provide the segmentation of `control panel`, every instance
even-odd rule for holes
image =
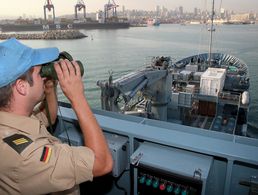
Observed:
[[[131,161],[131,165],[134,169],[134,194],[163,194],[186,195],[198,195],[205,194],[205,189],[207,181],[209,178],[209,173],[211,165],[213,161],[212,157],[191,152],[174,148],[147,142],[143,142],[130,158]]]
[[[151,169],[143,166],[143,167],[139,166],[137,172],[137,190],[138,194],[165,194],[186,195],[194,195],[201,194],[202,188],[202,183],[200,180],[196,179],[188,178],[181,175],[178,175],[171,173],[164,172],[163,170],[159,170],[151,168]]]

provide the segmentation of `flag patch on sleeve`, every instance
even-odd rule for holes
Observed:
[[[41,161],[47,163],[48,163],[49,160],[51,156],[52,149],[49,147],[45,146],[42,153],[40,160]]]

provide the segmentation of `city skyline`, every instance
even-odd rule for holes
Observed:
[[[127,9],[134,10],[132,9],[140,10],[155,11],[156,6],[165,7],[170,10],[173,10],[181,6],[185,9],[183,11],[192,12],[195,7],[205,10],[210,8],[212,0],[191,0],[190,4],[188,0],[176,0],[172,1],[166,0],[141,0],[140,2],[137,0],[115,0],[116,4],[119,4],[118,11],[121,11],[123,5]],[[1,12],[0,17],[7,17],[5,16],[15,17],[24,16],[43,17],[43,7],[45,4],[46,0],[22,0],[12,0],[12,3],[10,4],[6,1],[2,2],[0,7]],[[238,0],[225,0],[221,2],[221,0],[216,2],[215,9],[219,9],[221,4],[221,7],[227,10],[233,10],[239,12],[251,12],[258,13],[258,0],[250,0],[246,1]],[[64,0],[52,0],[53,5],[55,6],[55,10],[56,16],[59,16],[67,14],[74,14],[74,6],[77,2],[77,0],[69,0],[64,4]],[[104,5],[109,1],[107,0],[99,0],[93,1],[85,1],[86,7],[87,12],[95,12],[99,10],[103,10]]]

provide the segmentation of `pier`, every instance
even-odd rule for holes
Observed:
[[[41,39],[46,40],[53,40],[72,39],[79,39],[87,37],[86,35],[82,33],[78,30],[50,30],[52,31],[48,31],[41,33],[1,33],[0,36],[0,40],[7,39],[14,37],[17,39],[30,40],[37,40]]]

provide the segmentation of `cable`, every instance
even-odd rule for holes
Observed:
[[[46,112],[47,117],[49,125],[49,130],[51,134],[52,136],[54,132],[52,124],[50,115],[49,108],[48,104],[46,100],[44,100],[44,101]],[[67,129],[64,122],[63,122],[64,130],[65,130],[68,142],[68,143],[71,147],[71,144]],[[60,107],[58,104],[58,109],[60,113],[61,122],[62,121],[64,120],[63,119]]]
[[[49,125],[49,130],[52,135],[54,132],[52,125],[51,116],[50,115],[48,103],[45,98],[44,101],[45,102],[43,102],[45,106],[46,112],[47,117]]]
[[[63,118],[59,104],[58,105],[58,109],[60,114],[60,118],[63,123],[64,130],[66,134],[69,147],[70,145],[71,147],[71,144],[67,129],[65,124],[66,123],[62,121],[64,121]]]
[[[125,169],[120,175],[119,177],[115,178],[114,179],[115,183],[114,181],[116,187],[118,187],[116,188],[123,191],[125,195],[127,195],[127,192],[125,188],[119,186],[118,183],[118,182],[125,172],[130,171],[130,169]]]

